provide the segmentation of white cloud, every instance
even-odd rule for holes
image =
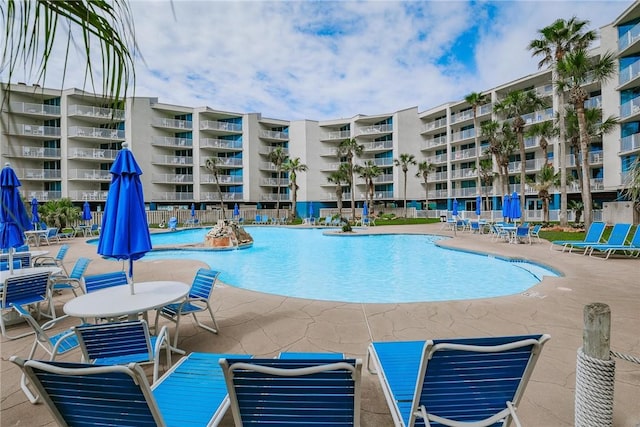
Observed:
[[[259,112],[268,117],[283,119],[329,119],[364,114],[379,114],[415,106],[422,110],[459,99],[469,92],[484,90],[537,71],[537,62],[526,49],[527,43],[537,36],[536,31],[560,17],[576,16],[593,21],[591,29],[609,23],[628,7],[630,1],[473,1],[346,1],[342,2],[276,1],[149,1],[133,0],[131,4],[139,46],[146,62],[136,62],[136,96],[158,97],[159,102],[187,106],[205,106],[233,112]],[[71,67],[67,71],[64,87],[83,87],[84,69]],[[59,85],[63,57],[59,52],[46,80],[47,87]],[[15,81],[33,79],[23,72]],[[83,63],[74,53],[71,64]]]

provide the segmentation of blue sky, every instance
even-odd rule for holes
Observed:
[[[632,1],[326,1],[244,1],[134,0],[130,2],[134,17],[137,41],[145,61],[136,63],[136,96],[158,97],[159,102],[187,106],[205,106],[231,112],[260,112],[265,117],[290,120],[302,119],[321,120],[351,117],[358,114],[381,114],[416,106],[420,111],[461,98],[473,91],[482,91],[537,71],[538,59],[532,58],[526,47],[529,41],[537,37],[536,31],[557,19],[574,17],[591,21],[591,30],[611,23]],[[67,70],[63,87],[85,88],[82,68]],[[48,68],[46,87],[61,87],[61,66]],[[25,72],[14,79],[33,83]]]

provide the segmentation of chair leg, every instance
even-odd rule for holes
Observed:
[[[211,308],[209,304],[207,302],[207,309],[209,313],[212,320],[213,326],[213,328],[210,327],[204,324],[198,320],[195,314],[196,313],[192,313],[197,325],[202,328],[215,334],[219,333],[218,332],[218,327],[214,317],[214,315]]]
[[[4,313],[0,312],[0,331],[3,337],[4,337],[10,340],[13,340],[25,337],[34,334],[34,331],[27,332],[19,335],[13,336],[7,334],[6,330],[6,326],[4,320],[3,314]]]

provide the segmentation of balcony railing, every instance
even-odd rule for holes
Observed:
[[[448,176],[446,175],[448,175],[447,171],[440,171],[442,172],[437,172],[433,173],[433,175],[432,179],[435,181],[440,181],[447,180]]]
[[[121,121],[125,119],[125,111],[119,109],[103,108],[85,105],[70,105],[67,113],[71,116],[82,116],[105,119]]]
[[[284,154],[288,156],[289,154],[289,148],[279,147],[265,146],[267,147],[262,147],[259,149],[259,153],[263,155],[269,155],[278,148],[281,149]]]
[[[475,129],[471,128],[473,129],[467,129],[462,131],[456,132],[452,134],[452,142],[454,142],[469,138],[474,138],[475,136]]]
[[[181,120],[166,118],[154,118],[152,121],[152,125],[158,127],[178,129],[188,129],[188,130],[192,129],[192,121]]]
[[[621,36],[618,40],[618,45],[620,52],[626,48],[637,41],[640,36],[640,23],[635,25],[627,32]]]
[[[243,180],[243,176],[221,175],[218,176],[218,181],[220,185],[235,185],[242,184]],[[200,184],[216,184],[215,178],[213,174],[201,174],[200,179]]]
[[[242,132],[242,124],[220,121],[216,121],[206,120],[200,122],[200,130],[218,130],[223,131]]]
[[[288,140],[289,138],[289,134],[284,132],[278,131],[261,130],[260,133],[260,137],[270,139],[284,140]]]
[[[451,115],[451,122],[452,124],[465,120],[472,119],[473,117],[473,110],[467,110],[462,112],[456,113]]]
[[[116,141],[125,139],[125,130],[99,128],[91,127],[72,126],[68,130],[68,136],[71,137],[94,138],[104,140]]]
[[[428,157],[427,159],[428,163],[434,163],[432,164],[441,163],[446,163],[447,161],[447,154],[443,153],[444,154],[440,154]]]
[[[37,115],[54,116],[60,116],[60,106],[33,103],[15,102],[10,102],[10,111],[13,113],[25,113]]]
[[[61,179],[61,169],[16,169],[16,174],[20,179],[31,180],[33,179],[38,180],[57,180]]]
[[[222,192],[223,201],[239,201],[243,200],[243,193],[235,192]],[[200,192],[200,200],[205,201],[220,201],[219,194],[218,192]]]
[[[209,138],[204,138],[200,140],[200,147],[203,148],[227,149],[232,150],[242,150],[243,146],[241,140],[235,141],[227,140],[223,139]]]
[[[392,139],[387,141],[377,141],[365,143],[362,144],[364,151],[389,150],[393,148],[393,143]]]
[[[69,159],[93,159],[102,161],[103,160],[115,160],[119,150],[95,149],[73,148],[70,151]]]
[[[194,192],[152,192],[152,200],[157,201],[194,201]]]
[[[379,176],[374,178],[373,177],[373,182],[376,183],[384,183],[393,182],[393,174],[383,174]]]
[[[326,140],[340,140],[349,139],[352,133],[348,130],[345,131],[334,131],[328,132],[326,136],[323,138]]]
[[[603,151],[594,151],[589,153],[589,165],[599,164],[603,164]],[[576,166],[576,160],[574,155],[567,155],[566,160],[566,166],[571,167]]]
[[[172,148],[179,147],[177,148],[184,147],[193,147],[193,140],[190,138],[182,138],[159,136],[153,136],[151,142],[151,144],[155,146],[171,147]]]
[[[264,194],[260,195],[260,200],[263,201],[267,202],[271,201],[274,202],[279,200],[282,201],[290,201],[292,197],[288,194],[274,194],[270,193],[268,194]]]
[[[220,157],[219,158],[218,156],[219,160],[218,166],[223,167],[227,166],[228,167],[237,167],[242,166],[243,162],[242,163],[242,158]],[[202,159],[200,166],[205,168],[206,160],[206,159]],[[274,169],[275,171],[275,167],[274,165]]]
[[[153,174],[152,179],[154,183],[178,184],[187,183],[192,183],[194,182],[192,174]]]
[[[619,85],[622,85],[627,82],[631,80],[636,78],[640,73],[640,60],[636,60],[636,61],[632,63],[628,66],[624,68],[619,71]]]
[[[102,181],[110,181],[112,177],[111,173],[107,170],[85,169],[70,169],[68,172],[68,179],[73,179],[88,180],[95,181],[93,180]]]
[[[475,159],[476,155],[477,152],[475,148],[469,148],[471,149],[460,150],[453,152],[452,153],[452,160],[456,160]]]
[[[288,186],[290,180],[283,178],[282,177],[279,181],[277,178],[262,178],[260,182],[261,187],[262,186],[278,186],[283,187]]]
[[[179,165],[193,165],[193,157],[187,156],[180,156],[160,155],[156,155],[152,157],[152,162],[156,164],[174,165],[178,166]]]
[[[429,122],[426,123],[423,129],[423,131],[429,131],[438,128],[446,126],[447,122],[447,121],[446,117],[444,117],[439,119]]]
[[[592,109],[596,108],[598,109],[602,107],[602,97],[603,96],[599,95],[588,99],[584,102],[584,107],[587,108],[592,108]]]
[[[537,123],[544,121],[549,120],[554,118],[554,113],[552,107],[544,110],[540,110],[535,112],[523,115],[522,118],[526,124],[530,124]]]
[[[40,202],[44,202],[50,200],[59,200],[62,196],[62,191],[30,191],[28,193],[28,197],[31,201],[31,199],[36,198]]]
[[[446,135],[442,135],[437,137],[425,140],[422,144],[422,149],[426,149],[446,144],[447,140],[447,139]]]
[[[29,158],[60,158],[61,154],[61,150],[57,148],[39,147],[27,146],[22,148],[22,156]]]
[[[107,199],[108,191],[97,191],[99,190],[89,191],[77,190],[75,191],[70,191],[69,196],[72,200],[79,201],[104,201]]]
[[[384,167],[387,166],[393,166],[394,162],[393,163],[393,158],[374,158],[372,159],[366,159],[366,161],[372,161],[375,165]]]
[[[464,168],[462,169],[452,170],[451,173],[451,178],[454,179],[466,178],[467,179],[472,178],[476,178],[477,177],[477,173],[474,169],[470,168]]]
[[[640,113],[640,97],[637,97],[620,105],[620,118],[626,118],[636,114]]]
[[[357,135],[366,135],[382,133],[388,133],[393,131],[393,124],[382,124],[380,125],[376,125],[364,127],[357,129]]]
[[[620,145],[620,151],[623,152],[634,151],[640,148],[640,133],[637,133],[621,138]]]
[[[23,124],[19,124],[17,127],[17,133],[21,135],[29,136],[50,137],[59,138],[61,134],[61,130],[59,127],[45,126],[40,126]]]

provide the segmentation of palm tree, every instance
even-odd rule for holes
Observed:
[[[356,166],[356,171],[359,175],[359,177],[365,180],[367,187],[367,198],[368,205],[370,209],[370,213],[373,214],[374,182],[373,183],[374,178],[378,177],[383,173],[382,169],[377,166],[372,160],[367,160],[364,165]]]
[[[517,146],[517,141],[511,126],[508,122],[499,123],[492,120],[482,124],[482,130],[483,136],[487,137],[489,141],[489,148],[486,150],[495,158],[498,170],[498,174],[500,178],[500,185],[502,194],[508,193],[509,175],[508,168],[509,164],[509,160],[514,151]]]
[[[276,183],[277,188],[276,205],[276,214],[277,218],[280,218],[279,210],[280,208],[280,200],[281,178],[281,174],[283,165],[288,157],[286,151],[281,147],[277,147],[271,151],[268,156],[270,162],[275,166],[276,170]]]
[[[589,176],[589,166],[588,151],[590,139],[586,122],[584,102],[588,99],[588,94],[582,86],[588,82],[593,81],[603,83],[613,77],[616,72],[616,62],[612,53],[608,52],[603,54],[598,58],[590,58],[584,49],[579,49],[565,55],[556,65],[558,76],[558,85],[561,90],[569,89],[569,102],[573,105],[577,116],[580,138],[581,161],[583,186],[582,191],[582,199],[585,207],[584,216],[584,223],[587,228],[592,224],[592,200]]]
[[[524,128],[526,123],[521,116],[546,107],[546,102],[533,91],[525,91],[517,90],[508,93],[504,99],[494,105],[494,111],[497,113],[513,119],[512,124],[513,130],[516,136],[519,148],[521,166],[520,171],[520,192],[521,206],[525,206],[526,176],[526,158],[524,140]]]
[[[550,188],[553,187],[558,186],[560,182],[560,172],[555,172],[552,165],[545,163],[536,175],[535,182],[531,183],[538,193],[538,197],[543,201],[543,219],[545,223],[549,223],[549,204],[551,197]]]
[[[630,169],[627,176],[625,180],[625,188],[623,194],[631,200],[636,210],[640,212],[640,157],[637,157]]]
[[[493,161],[491,157],[480,159],[480,168],[478,172],[477,172],[480,178],[481,184],[481,189],[484,189],[485,201],[484,205],[483,210],[489,210],[489,191],[493,184],[495,173],[493,169]]]
[[[74,207],[70,199],[66,198],[48,201],[38,208],[42,219],[45,223],[56,226],[60,231],[63,229],[79,220],[81,216],[80,208]]]
[[[135,84],[134,56],[141,56],[136,50],[135,33],[132,13],[126,0],[98,1],[23,1],[7,0],[0,8],[5,29],[3,36],[5,41],[1,62],[8,72],[8,84],[11,82],[18,67],[29,63],[39,82],[45,80],[48,65],[61,34],[67,34],[66,49],[68,53],[73,43],[81,43],[85,54],[87,77],[94,87],[94,74],[102,76],[102,93],[116,106],[126,95],[130,84]],[[101,53],[101,66],[98,70],[91,56],[97,47]],[[73,37],[75,28],[80,31],[81,37]],[[68,65],[68,56],[64,56],[64,70]],[[69,31],[58,31],[58,27],[66,27]]]
[[[544,156],[545,164],[548,164],[548,154],[549,140],[554,137],[558,136],[558,128],[554,126],[553,121],[543,121],[545,122],[536,123],[530,126],[530,128],[526,131],[525,136],[530,137],[539,137],[539,147],[543,150]]]
[[[558,165],[561,174],[560,193],[560,225],[564,227],[567,223],[567,183],[565,133],[566,128],[564,123],[565,115],[564,111],[565,107],[564,92],[557,87],[557,72],[556,65],[558,61],[562,60],[567,53],[577,49],[586,49],[598,37],[594,31],[585,31],[589,21],[578,20],[575,16],[568,20],[558,19],[550,25],[539,30],[540,38],[531,41],[527,48],[532,51],[532,56],[542,56],[538,66],[540,68],[547,66],[552,68],[552,83],[556,89],[555,93],[558,118],[559,140]]]
[[[428,181],[429,174],[435,170],[435,165],[432,164],[426,161],[418,163],[418,171],[415,176],[423,179],[425,190],[425,210],[429,210]]]
[[[223,198],[221,188],[219,182],[219,175],[221,175],[223,171],[221,167],[222,161],[221,157],[213,156],[215,157],[210,157],[205,160],[205,167],[210,171],[214,177],[219,197],[222,214],[222,219],[226,219]]]
[[[394,166],[401,166],[404,177],[403,193],[404,213],[404,217],[407,218],[407,203],[406,196],[407,178],[407,174],[409,165],[416,165],[417,163],[414,155],[405,153],[401,153],[399,159],[394,159]]]
[[[292,219],[295,219],[297,215],[296,209],[297,199],[297,190],[300,188],[297,184],[297,173],[309,170],[306,164],[302,164],[300,158],[296,157],[295,159],[287,159],[282,166],[284,171],[288,172],[289,180],[289,187],[292,193],[292,208],[291,215]]]
[[[343,183],[348,184],[349,182],[349,172],[348,165],[344,163],[340,165],[339,169],[333,172],[327,177],[327,181],[336,185],[335,191],[337,203],[337,207],[339,212],[339,216],[342,217],[342,210],[343,206],[342,195],[342,189]]]
[[[478,107],[487,103],[488,97],[481,93],[473,92],[466,96],[465,97],[465,101],[471,105],[473,114],[474,126],[474,144],[476,148],[476,165],[475,163],[476,170],[480,170],[480,161],[481,153],[479,137],[480,137],[480,126],[478,120]],[[481,184],[480,176],[478,174],[477,181],[477,187],[480,188]]]
[[[337,153],[339,157],[345,157],[348,170],[348,182],[351,193],[351,217],[353,221],[355,218],[355,200],[354,177],[354,157],[361,155],[364,148],[364,146],[360,144],[353,138],[344,140],[340,143],[337,149]]]

